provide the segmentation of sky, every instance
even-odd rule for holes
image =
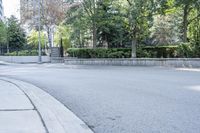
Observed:
[[[7,17],[10,17],[12,15],[17,16],[15,17],[20,18],[20,10],[19,12],[20,4],[20,0],[3,0],[4,11],[4,15]]]

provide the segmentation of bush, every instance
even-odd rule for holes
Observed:
[[[188,44],[183,43],[183,44],[176,45],[162,46],[141,46],[137,47],[137,57],[140,58],[183,58],[189,58],[200,57],[200,52],[198,49],[200,49],[199,47],[197,48],[197,46],[192,44]],[[131,58],[131,48],[112,48],[108,49],[102,48],[93,49],[83,48],[71,48],[67,50],[67,52],[70,57],[85,58]]]
[[[151,52],[149,52],[143,48],[142,47],[138,47],[137,50],[137,54],[136,54],[138,58],[151,58],[152,57],[150,53]]]
[[[131,49],[124,49],[120,48],[122,49],[114,48],[110,49],[100,48],[95,49],[79,48],[71,48],[67,50],[67,52],[70,57],[85,58],[130,58],[131,56]]]
[[[21,50],[19,51],[15,51],[10,53],[6,53],[5,56],[37,56],[38,55],[38,51],[36,50]],[[46,55],[43,51],[42,54],[42,55]]]
[[[148,46],[142,47],[142,50],[146,52],[147,53],[148,53],[147,55],[152,58],[174,58],[175,56],[175,52],[178,46],[177,45],[174,45],[170,46]]]
[[[198,42],[194,42],[194,43],[193,46],[194,44],[194,49],[195,57],[200,57],[200,41]]]
[[[191,58],[196,57],[195,52],[195,48],[193,44],[187,43],[183,43],[179,45],[177,49],[177,57],[187,58]]]

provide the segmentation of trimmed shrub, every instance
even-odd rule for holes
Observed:
[[[150,53],[151,52],[149,52],[143,48],[142,47],[138,47],[137,50],[137,54],[136,54],[138,58],[151,58],[152,57]]]
[[[22,50],[20,51],[15,51],[10,53],[6,53],[5,56],[37,56],[38,55],[38,51],[36,50]],[[46,55],[43,51],[42,54],[42,55]]]
[[[100,48],[95,49],[79,48],[71,48],[67,50],[68,55],[69,57],[86,58],[130,58],[131,56],[131,49],[123,49],[119,48],[121,49],[115,48],[110,49]]]
[[[151,58],[174,58],[175,56],[175,54],[174,54],[178,46],[176,45],[172,45],[174,46],[146,46],[141,49],[149,54],[147,55],[150,55]]]
[[[191,58],[196,57],[195,52],[195,48],[193,44],[185,43],[183,43],[179,45],[177,49],[177,57],[187,58]]]
[[[183,58],[190,58],[199,57],[200,53],[200,51],[196,50],[197,48],[192,44],[183,44],[185,43],[178,45],[160,46],[141,46],[137,47],[137,57],[140,58]],[[131,48],[112,48],[108,49],[102,48],[93,49],[85,48],[71,48],[67,50],[67,52],[69,57],[86,58],[131,58]]]

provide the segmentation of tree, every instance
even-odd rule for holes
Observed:
[[[200,8],[200,1],[196,0],[177,0],[176,2],[175,0],[175,5],[178,7],[182,8],[183,12],[183,26],[182,31],[183,29],[182,33],[183,31],[183,41],[185,42],[189,41],[187,40],[188,34],[188,27],[195,19],[199,19],[200,17],[200,13],[195,16],[191,18],[189,16],[193,10],[196,10]]]
[[[176,14],[169,14],[167,15],[158,15],[154,16],[153,26],[152,26],[150,30],[151,30],[151,34],[152,44],[160,45],[173,44],[178,43],[176,42],[180,41],[180,33],[179,28],[180,24],[179,24],[181,20],[179,18]]]
[[[98,45],[102,47],[123,47],[123,41],[127,41],[127,34],[128,32],[126,26],[126,21],[127,19],[122,10],[122,7],[119,5],[122,3],[117,3],[120,1],[116,1],[114,2],[110,0],[102,0],[104,1],[99,1],[97,4],[97,34],[99,35],[97,35],[99,43]]]
[[[22,29],[20,24],[16,17],[12,16],[9,19],[8,17],[7,24],[7,37],[8,45],[9,49],[14,50],[22,48],[26,43],[26,37],[24,29]]]
[[[0,20],[0,44],[6,44],[7,42],[7,35],[6,32],[7,34],[7,29],[6,25],[2,22]]]
[[[84,9],[89,17],[90,17],[92,25],[93,41],[93,48],[96,48],[97,44],[97,25],[96,21],[97,17],[96,18],[97,12],[97,1],[99,0],[83,0],[82,4],[83,4]]]
[[[34,28],[38,29],[38,20],[39,13],[38,9],[40,5],[41,11],[41,20],[42,28],[43,28],[47,31],[48,37],[49,46],[51,47],[52,45],[52,34],[54,33],[54,29],[56,25],[63,21],[64,17],[64,9],[68,8],[67,7],[67,5],[65,8],[65,2],[64,4],[63,0],[43,0],[39,2],[38,0],[32,0],[34,1],[30,1],[27,6],[24,6],[21,10],[22,13],[23,11],[23,23],[29,22],[29,25],[34,26]]]
[[[123,41],[127,41],[128,36],[127,38],[128,30],[125,21],[127,21],[127,19],[125,15],[126,13],[121,6],[122,1],[120,0],[112,1],[114,0],[99,0],[93,1],[89,0],[85,0],[81,2],[83,3],[71,1],[71,5],[70,10],[67,10],[67,15],[65,20],[67,25],[71,26],[71,38],[72,44],[74,44],[79,47],[89,46],[88,45],[91,39],[93,48],[100,47],[123,47]],[[96,14],[94,14],[94,9],[95,11]],[[95,5],[94,7],[94,3],[95,1]]]
[[[149,27],[148,24],[148,20],[152,20],[153,13],[157,11],[157,4],[152,0],[148,1],[144,0],[127,0],[128,4],[128,10],[129,23],[130,31],[130,36],[132,40],[132,57],[135,58],[136,56],[136,46],[140,37],[141,37],[139,33],[144,32]]]
[[[5,51],[6,51],[7,39],[7,29],[6,25],[2,22],[0,20],[0,46],[1,50],[0,48],[0,54]]]
[[[68,27],[64,25],[59,25],[57,28],[57,30],[55,34],[55,38],[54,42],[55,42],[57,46],[61,46],[61,41],[62,39],[62,44],[64,48],[64,50],[67,50],[70,46],[71,45],[70,42],[69,27]]]
[[[33,48],[36,48],[34,49],[38,48],[38,42],[39,44],[38,35],[39,34],[38,31],[34,30],[32,30],[27,38],[28,44],[30,46]],[[45,48],[45,47],[47,40],[46,36],[44,31],[42,31],[41,34],[41,47],[44,48]]]
[[[85,47],[87,45],[92,44],[87,40],[91,40],[92,36],[90,30],[91,32],[91,21],[88,15],[86,14],[84,9],[80,2],[77,3],[77,2],[74,3],[72,2],[69,9],[66,11],[66,15],[65,24],[69,29],[69,40],[71,44],[71,46],[76,47]]]
[[[51,33],[52,35],[54,31],[52,31],[55,26],[59,24],[59,23],[63,21],[64,17],[64,11],[63,0],[43,0],[42,7],[43,11],[42,9],[42,24],[44,24],[45,28],[47,31],[50,47],[52,46],[52,42]]]
[[[168,12],[168,10],[173,10],[173,9],[177,10],[181,10],[182,14],[182,26],[181,30],[182,34],[182,38],[183,42],[188,42],[188,28],[190,24],[194,21],[199,19],[200,17],[200,13],[195,14],[195,16],[192,15],[192,13],[198,10],[199,10],[200,6],[200,1],[198,0],[165,0],[165,4],[163,5],[168,5],[164,8],[162,8],[166,11],[164,12]]]
[[[87,46],[86,43],[91,41],[93,44],[93,48],[100,47],[124,47],[128,45],[126,44],[132,45],[132,57],[136,57],[136,46],[139,44],[150,44],[152,41],[152,37],[156,44],[168,44],[175,43],[181,40],[186,40],[181,38],[181,37],[191,41],[199,42],[199,23],[200,11],[199,13],[200,6],[199,1],[195,0],[148,0],[150,1],[142,0],[84,0],[77,2],[74,0],[68,0],[70,7],[67,11],[66,21],[66,25],[69,26],[69,30],[70,42],[72,46],[81,47]]]

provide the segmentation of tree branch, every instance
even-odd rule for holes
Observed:
[[[129,1],[131,0],[127,0],[127,1],[131,7],[132,3]]]
[[[197,16],[190,20],[189,19],[188,26],[190,24],[196,19],[200,17],[200,14],[197,15]]]

